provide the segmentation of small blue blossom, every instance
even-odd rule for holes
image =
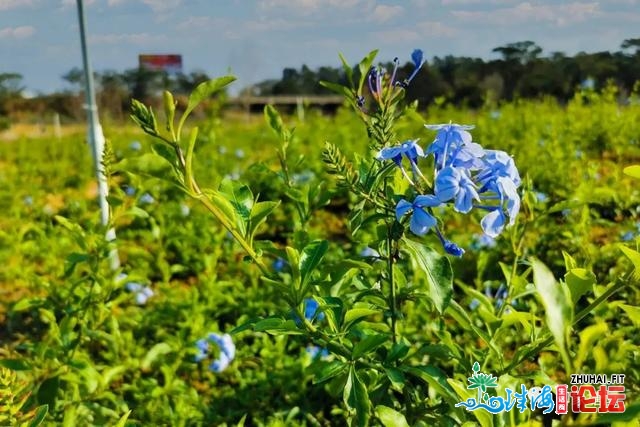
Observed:
[[[436,169],[437,171],[449,165],[460,166],[466,166],[463,164],[454,164],[459,155],[463,161],[472,162],[471,166],[476,168],[480,165],[479,158],[485,153],[479,144],[472,143],[472,136],[468,131],[475,127],[471,125],[445,124],[439,124],[437,125],[424,125],[428,129],[437,131],[436,137],[427,149],[427,154],[434,154]]]
[[[206,339],[200,339],[196,341],[196,346],[197,352],[193,359],[197,362],[200,362],[209,356],[211,349],[211,344],[215,344],[219,350],[219,354],[217,359],[213,360],[209,366],[209,370],[216,373],[220,373],[226,369],[234,358],[236,350],[235,346],[230,335],[228,334],[221,335],[216,333],[209,333]]]
[[[306,298],[304,301],[304,315],[306,319],[312,322],[315,320],[321,321],[325,319],[325,314],[321,311],[319,311],[319,304],[315,299],[311,298]]]
[[[465,252],[465,250],[460,247],[456,244],[451,241],[447,240],[443,241],[443,246],[446,252],[451,255],[458,257],[461,257]]]
[[[437,221],[435,217],[425,210],[424,208],[434,207],[440,205],[440,201],[435,195],[421,195],[416,197],[412,203],[409,202],[404,199],[400,200],[396,207],[396,217],[398,221],[411,209],[412,213],[410,223],[410,230],[417,235],[425,235],[429,230],[437,225]]]
[[[414,65],[414,69],[410,76],[402,82],[397,83],[405,89],[415,77],[425,62],[424,57],[423,51],[419,49],[415,49],[411,54],[411,58]]]
[[[151,204],[155,203],[155,199],[149,193],[145,193],[139,198],[139,202],[142,204]]]
[[[476,189],[476,186],[468,175],[465,169],[448,166],[440,171],[437,176],[435,182],[435,194],[441,202],[445,202],[455,198],[454,209],[459,212],[464,213],[470,212],[473,206],[473,200],[481,201]]]
[[[473,311],[474,311],[479,307],[480,303],[479,299],[473,298],[469,305],[469,309]]]
[[[133,187],[129,185],[125,185],[124,187],[124,191],[127,196],[134,196],[136,192],[136,189]]]
[[[144,305],[154,294],[151,288],[143,285],[136,282],[129,282],[124,285],[127,290],[135,295],[136,303],[139,305]]]
[[[401,171],[407,180],[413,185],[413,182],[406,172],[402,164],[402,158],[405,157],[409,160],[414,176],[417,175],[422,176],[422,175],[417,166],[417,161],[419,157],[424,157],[425,155],[423,150],[417,143],[418,139],[413,140],[408,140],[399,145],[391,147],[386,147],[380,150],[376,156],[376,159],[380,161],[391,160],[401,169]]]
[[[539,203],[546,203],[549,199],[549,197],[544,193],[536,191],[535,193],[534,191],[534,195]]]
[[[33,197],[29,195],[28,195],[23,198],[23,204],[26,206],[32,206],[33,204]]]
[[[283,258],[279,257],[278,258],[274,260],[272,266],[275,272],[282,272],[286,266],[287,264],[285,260]]]
[[[626,242],[632,241],[635,237],[635,235],[633,232],[629,231],[625,232],[627,233],[622,234],[621,239]]]
[[[142,146],[140,142],[136,140],[135,140],[131,142],[129,146],[129,149],[133,151],[137,151],[141,150]]]
[[[245,157],[245,154],[243,150],[239,148],[235,150],[235,154],[234,152],[236,158],[241,159]]]
[[[379,258],[380,256],[379,252],[367,246],[360,252],[360,256],[366,258]]]

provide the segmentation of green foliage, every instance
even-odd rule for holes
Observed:
[[[106,241],[91,191],[92,173],[81,133],[56,144],[41,138],[0,145],[0,260],[1,322],[0,355],[0,416],[12,417],[0,424],[47,425],[424,425],[526,425],[540,421],[531,411],[502,417],[479,411],[470,413],[454,405],[477,394],[467,383],[475,362],[496,382],[484,383],[487,393],[502,393],[505,386],[567,383],[570,373],[626,373],[627,412],[617,419],[603,414],[581,415],[582,425],[608,422],[631,423],[637,416],[640,374],[637,364],[639,316],[637,210],[640,200],[635,179],[624,174],[621,162],[638,163],[639,105],[619,105],[608,91],[583,93],[564,106],[549,100],[511,102],[470,111],[443,104],[428,107],[429,121],[476,123],[479,139],[513,153],[525,181],[519,222],[490,247],[475,247],[477,227],[452,211],[444,216],[447,229],[468,251],[461,260],[447,258],[435,236],[413,237],[395,217],[392,207],[409,191],[397,171],[372,159],[378,146],[403,137],[423,136],[423,118],[399,99],[388,112],[363,126],[361,113],[341,110],[332,118],[310,114],[299,124],[270,106],[265,109],[265,124],[217,117],[193,127],[184,115],[185,104],[165,93],[164,117],[156,118],[149,106],[134,102],[135,123],[152,136],[141,140],[139,130],[110,128],[110,199],[117,243]],[[237,356],[220,374],[195,361],[196,341],[211,332],[232,334]],[[350,68],[344,58],[344,94],[361,95],[359,67]],[[127,285],[133,282],[152,288],[154,295],[141,305]],[[108,260],[111,250],[117,247],[127,279],[118,279]],[[205,85],[192,104],[229,84],[229,78]],[[304,317],[308,298],[319,306],[313,318]],[[141,151],[130,148],[131,139],[140,139]],[[494,295],[501,285],[508,291],[501,299]],[[176,131],[174,121],[184,122],[185,132]],[[365,72],[374,59],[362,60]]]

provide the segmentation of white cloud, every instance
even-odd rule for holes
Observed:
[[[368,20],[379,23],[384,23],[392,20],[400,16],[404,13],[404,7],[397,5],[386,5],[383,4],[375,6]]]
[[[162,35],[155,35],[147,33],[115,33],[111,34],[95,34],[89,36],[89,42],[96,44],[120,44],[124,43],[128,44],[143,45],[152,44],[161,41],[166,40],[166,36]]]
[[[375,4],[375,0],[264,0],[259,3],[259,7],[264,10],[276,11],[280,13],[285,12],[292,12],[300,15],[307,16],[320,11],[326,11],[330,9],[339,9],[346,10],[358,8],[360,10],[371,10]]]
[[[459,31],[455,28],[450,25],[447,25],[441,22],[435,21],[425,21],[420,23],[415,27],[419,29],[421,35],[426,37],[433,38],[451,38],[459,35]]]
[[[560,26],[583,21],[596,16],[600,13],[598,2],[577,2],[558,4],[533,4],[529,2],[523,2],[516,6],[496,9],[488,11],[478,11],[456,10],[450,12],[453,16],[463,21],[481,23],[488,23],[494,25],[518,25],[531,22],[548,22]]]
[[[22,39],[27,38],[33,35],[36,31],[33,26],[19,26],[17,27],[8,27],[0,29],[0,39]]]
[[[35,2],[34,0],[0,0],[0,11],[3,10],[7,10],[22,7],[29,6],[33,6]]]
[[[148,6],[156,13],[160,13],[170,11],[168,10],[174,9],[181,5],[182,0],[141,0],[144,4]]]

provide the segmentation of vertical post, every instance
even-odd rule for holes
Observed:
[[[85,81],[85,94],[88,125],[88,140],[91,146],[94,163],[94,167],[98,185],[98,195],[101,214],[101,222],[105,227],[109,222],[109,205],[107,200],[108,188],[102,162],[105,140],[99,120],[97,107],[95,99],[95,93],[92,68],[89,60],[85,32],[85,19],[83,5],[83,0],[77,0],[77,4],[83,65]],[[110,260],[112,269],[118,269],[120,264],[117,252],[114,248],[110,255]],[[115,229],[109,228],[106,233],[106,237],[107,241],[112,241],[116,239]]]

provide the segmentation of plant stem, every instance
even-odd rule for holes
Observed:
[[[388,224],[387,231],[387,241],[388,263],[388,269],[390,289],[390,299],[391,321],[392,338],[394,346],[397,343],[397,305],[395,285],[395,280],[393,270],[393,240],[391,234],[391,225]]]

